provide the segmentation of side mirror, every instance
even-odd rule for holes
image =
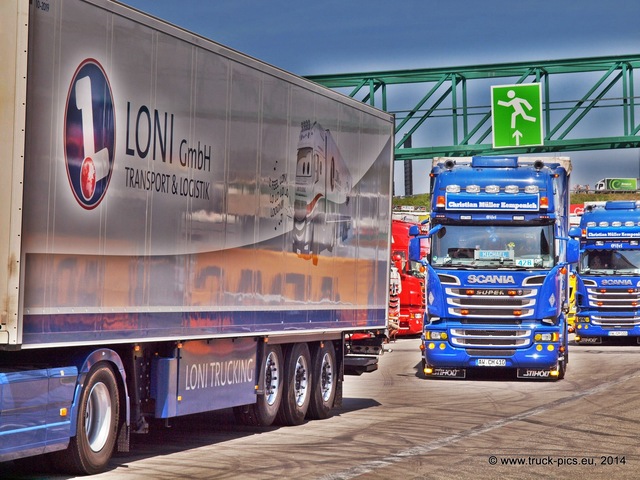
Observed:
[[[440,231],[443,227],[443,225],[441,224],[439,224],[434,227],[428,232],[428,236],[430,237],[434,235]]]
[[[421,255],[421,240],[419,236],[415,236],[409,239],[409,259],[414,262],[422,262]]]
[[[573,264],[578,262],[580,253],[580,243],[578,240],[571,238],[573,239],[569,239],[567,243],[566,258],[567,263]]]
[[[570,227],[569,232],[569,236],[572,237],[576,238],[580,238],[582,233],[581,228],[577,226],[572,226],[574,227]]]

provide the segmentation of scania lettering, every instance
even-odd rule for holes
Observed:
[[[625,286],[629,286],[633,285],[633,282],[629,279],[617,279],[609,280],[611,279],[606,279],[601,282],[602,285],[609,286],[618,286],[620,285]],[[613,247],[619,249],[621,248],[619,247]]]
[[[488,283],[504,284],[508,283],[512,284],[516,283],[513,276],[497,275],[468,275],[468,283],[479,283],[483,284]],[[485,256],[484,258],[489,258],[489,256]]]
[[[578,259],[578,241],[568,238],[570,160],[565,157],[535,158],[521,157],[434,158],[431,174],[430,252],[423,261],[427,268],[427,309],[421,347],[423,370],[427,377],[443,371],[463,372],[468,369],[513,369],[519,377],[560,379],[564,377],[568,361],[567,315],[569,300],[569,264]],[[411,259],[420,257],[416,247],[411,245]]]
[[[576,312],[576,342],[587,344],[600,343],[604,339],[615,337],[632,337],[640,344],[640,201],[610,201],[603,203],[586,203],[579,227],[572,227],[571,235],[580,239],[581,254],[577,269]]]
[[[131,437],[162,426],[157,420],[216,410],[232,411],[237,422],[255,426],[296,426],[308,419],[326,418],[341,403],[344,375],[375,371],[385,338],[388,320],[394,129],[394,116],[110,0],[37,1],[1,0],[0,5],[0,84],[3,92],[0,107],[0,251],[6,268],[0,270],[0,462],[45,454],[70,474],[94,474],[104,469],[115,451],[128,451]]]

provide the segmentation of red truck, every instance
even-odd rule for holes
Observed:
[[[422,235],[428,231],[428,225],[420,223],[415,215],[393,213],[392,222],[392,260],[400,273],[401,282],[400,301],[400,311],[398,336],[418,335],[422,332],[425,309],[425,268],[418,263],[410,261],[408,252],[409,246],[409,230],[411,226],[418,226]],[[421,258],[428,254],[428,242],[425,238],[421,245]]]

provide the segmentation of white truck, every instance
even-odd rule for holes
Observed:
[[[595,187],[595,192],[604,191],[609,191],[613,192],[620,191],[637,191],[640,179],[636,178],[604,178],[596,182]]]
[[[374,371],[386,329],[389,287],[393,144],[392,116],[116,2],[105,0],[3,0],[0,5],[0,252],[7,268],[0,270],[0,462],[46,453],[68,471],[89,475],[104,469],[114,450],[127,451],[131,432],[146,433],[152,420],[233,407],[238,420],[254,425],[296,425],[308,418],[325,418],[341,400],[344,374]],[[328,142],[308,141],[311,131]]]

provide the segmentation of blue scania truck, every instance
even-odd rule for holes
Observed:
[[[431,249],[426,261],[428,271],[427,304],[422,340],[423,370],[427,377],[466,378],[469,368],[515,369],[519,378],[559,379],[564,377],[568,360],[566,315],[568,310],[568,266],[578,258],[578,241],[568,239],[568,225],[570,160],[565,157],[548,158],[506,157],[485,157],[434,159],[431,174]],[[412,248],[412,257],[416,256],[417,248]]]
[[[576,295],[577,309],[575,341],[579,344],[600,344],[604,339],[634,337],[640,344],[640,201],[609,201],[598,205],[586,205],[579,227],[572,227],[571,235],[580,238],[581,256],[577,268],[578,278]]]

